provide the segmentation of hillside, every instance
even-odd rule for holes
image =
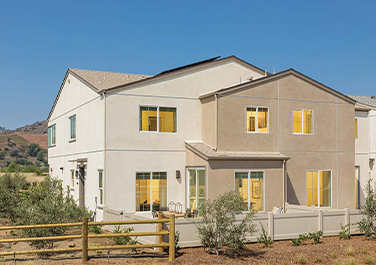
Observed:
[[[44,170],[48,169],[47,158],[48,137],[47,134],[47,121],[33,123],[34,124],[21,127],[14,130],[8,130],[3,127],[0,127],[0,170],[4,170],[4,168],[12,164],[16,166],[14,170],[20,170],[24,172],[34,172],[38,170]]]

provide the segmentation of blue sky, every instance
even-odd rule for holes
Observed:
[[[219,55],[224,56],[235,55],[253,64],[269,71],[293,68],[343,93],[366,95],[376,95],[375,75],[376,61],[376,1],[151,1],[20,1],[2,0],[0,11],[0,125],[11,129],[38,121],[46,119],[68,67],[77,68],[153,75],[161,71]]]

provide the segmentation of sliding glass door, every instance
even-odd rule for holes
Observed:
[[[192,210],[197,209],[200,203],[204,201],[205,201],[205,168],[188,168],[187,171],[187,197],[188,207]]]

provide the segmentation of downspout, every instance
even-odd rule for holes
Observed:
[[[286,174],[285,172],[286,160],[284,160],[282,161],[283,165],[283,203],[282,205],[284,214],[286,211],[285,206],[287,194],[286,185],[287,187],[286,182]]]
[[[216,93],[215,96],[215,149],[213,150],[217,151],[218,149],[218,93]]]
[[[104,138],[103,161],[103,168],[104,182],[104,186],[103,205],[103,220],[106,221],[105,218],[106,214],[105,211],[107,207],[106,206],[106,202],[107,202],[106,198],[107,192],[107,181],[106,162],[106,94],[107,93],[103,92],[104,100]]]

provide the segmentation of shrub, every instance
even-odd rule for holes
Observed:
[[[350,256],[354,255],[355,252],[353,248],[351,246],[347,248],[345,252],[346,255]]]
[[[314,240],[314,244],[316,244],[320,243],[320,238],[322,237],[323,233],[323,231],[319,231],[312,233],[310,231],[309,235],[309,238]]]
[[[366,198],[365,203],[361,208],[360,213],[365,216],[362,220],[358,222],[358,227],[360,231],[361,232],[365,234],[368,238],[373,237],[375,236],[376,230],[375,222],[376,216],[376,193],[374,189],[371,185],[372,179],[370,178],[367,183],[366,186]]]
[[[137,238],[133,239],[129,236],[126,236],[122,237],[111,237],[112,241],[113,239],[115,243],[119,245],[125,245],[129,244],[130,245],[134,245],[138,243]],[[115,228],[113,232],[114,234],[121,233],[130,233],[135,230],[133,229],[135,228],[131,227],[122,229],[121,228],[120,224],[119,226],[115,226]]]
[[[338,257],[337,253],[334,252],[333,251],[330,255],[331,258],[336,259]]]
[[[179,245],[180,237],[180,233],[181,232],[177,231],[175,233],[175,253],[177,254],[179,249],[180,249]]]
[[[364,263],[367,264],[374,264],[374,260],[373,257],[369,256],[368,256],[364,258]]]
[[[301,233],[297,239],[291,239],[293,245],[296,246],[302,245],[303,241],[307,240],[308,238],[309,240],[309,235],[305,233],[302,234]]]
[[[349,258],[346,263],[348,265],[356,265],[356,260],[353,258]]]
[[[102,232],[103,225],[93,225],[91,226],[90,227],[89,232],[97,234],[101,234]]]
[[[340,239],[345,239],[343,240],[350,239],[351,239],[350,228],[350,224],[348,224],[344,226],[340,222],[341,228],[341,232],[340,230],[339,235]]]
[[[26,177],[16,172],[13,176],[9,173],[0,176],[0,217],[8,219],[12,222],[16,221],[20,217],[19,214],[18,209],[20,205],[22,196],[23,196],[21,191],[29,188],[30,183],[26,181]]]
[[[257,238],[258,243],[263,243],[264,245],[264,247],[268,247],[272,245],[273,243],[273,241],[270,236],[269,237],[265,230],[262,224],[260,223],[261,224],[261,228],[262,232],[260,236],[260,237]]]
[[[226,245],[228,248],[228,254],[233,255],[240,249],[243,248],[246,241],[245,237],[247,233],[252,235],[255,231],[253,221],[254,215],[254,211],[252,210],[244,214],[244,217],[240,224],[235,224],[235,214],[241,214],[243,210],[243,198],[234,192],[229,191],[222,195],[217,199],[212,201],[210,200],[205,201],[198,206],[199,213],[202,218],[196,225],[197,230],[201,243],[204,248],[208,248],[208,253],[214,253],[218,255],[220,250]]]
[[[317,263],[321,263],[323,261],[321,257],[315,257],[314,262]]]
[[[85,209],[87,208],[79,207],[72,197],[68,197],[63,191],[61,181],[54,178],[46,177],[43,182],[33,184],[28,193],[23,199],[19,208],[19,212],[22,213],[22,217],[18,223],[22,225],[51,224],[73,222],[81,222],[82,217],[88,217],[92,214]],[[64,235],[66,228],[64,227],[56,227],[52,228],[30,229],[23,230],[24,237],[38,237],[59,236]],[[35,241],[30,243],[30,245],[38,249],[45,248],[53,248],[53,241]]]
[[[307,259],[306,258],[303,254],[299,254],[298,256],[297,263],[300,264],[306,264],[307,263]]]

